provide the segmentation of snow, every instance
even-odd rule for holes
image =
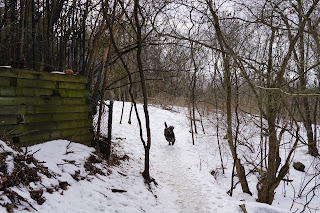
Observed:
[[[151,125],[152,142],[150,154],[150,173],[158,185],[151,184],[150,190],[141,176],[144,166],[144,151],[140,137],[138,124],[133,111],[132,116],[132,124],[127,124],[131,103],[125,103],[125,107],[122,124],[119,123],[121,114],[122,102],[115,102],[114,105],[112,137],[113,148],[118,156],[128,156],[129,160],[123,160],[120,165],[109,166],[106,162],[95,165],[109,175],[91,175],[84,167],[85,161],[90,155],[94,155],[94,148],[64,140],[51,141],[29,147],[27,152],[34,153],[34,157],[43,162],[45,166],[55,173],[55,178],[42,177],[41,183],[37,182],[31,185],[32,189],[41,189],[45,186],[52,187],[65,180],[69,184],[66,190],[59,190],[52,193],[44,192],[45,202],[39,206],[30,196],[26,187],[22,186],[13,188],[17,193],[24,197],[40,212],[50,213],[57,212],[99,212],[138,213],[142,212],[159,213],[228,212],[243,212],[239,205],[244,204],[249,213],[294,212],[298,209],[302,210],[305,200],[296,198],[303,180],[305,184],[317,170],[318,160],[307,155],[305,146],[298,149],[295,154],[293,162],[300,160],[306,165],[306,174],[290,168],[290,172],[286,178],[294,180],[289,185],[283,181],[276,190],[275,200],[272,206],[255,202],[257,195],[256,184],[258,180],[255,175],[248,175],[250,189],[253,193],[252,197],[241,192],[240,184],[235,188],[233,198],[227,194],[231,184],[231,174],[233,161],[225,140],[223,139],[225,126],[221,119],[220,141],[224,160],[225,175],[222,171],[215,129],[215,119],[209,116],[203,121],[206,128],[206,134],[203,133],[198,122],[198,132],[195,136],[195,145],[192,145],[190,129],[185,108],[172,106],[172,110],[166,110],[159,106],[150,106],[149,110]],[[169,146],[163,135],[164,122],[175,127],[176,142],[174,146]],[[260,140],[252,134],[254,125],[246,124],[241,127],[242,134],[254,141]],[[319,191],[310,204],[314,208],[319,208]],[[77,181],[70,176],[77,172],[86,179]],[[15,212],[36,212],[31,209],[25,211],[26,203]],[[143,124],[144,120],[142,105],[137,105]],[[15,152],[0,140],[2,149]],[[13,169],[13,159],[7,158],[8,167]],[[126,190],[124,193],[113,193],[112,189]],[[4,195],[0,203],[9,202]],[[6,212],[5,208],[0,206],[0,212]],[[106,128],[102,128],[102,133],[107,135]],[[243,149],[239,149],[244,153],[249,154]],[[289,154],[283,150],[282,155]],[[215,170],[214,176],[210,173]],[[311,213],[317,211],[310,209]],[[297,202],[291,202],[295,198]],[[310,184],[309,188],[315,185]]]
[[[57,74],[63,74],[64,76],[65,72],[59,71],[53,71],[50,73]]]

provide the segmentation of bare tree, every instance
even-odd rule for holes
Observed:
[[[151,178],[150,177],[150,171],[149,173],[150,168],[149,164],[150,160],[150,155],[151,141],[150,122],[148,108],[148,98],[146,84],[141,57],[142,51],[142,28],[145,23],[145,18],[141,11],[141,7],[139,1],[140,0],[134,0],[134,15],[136,27],[137,39],[137,63],[141,81],[140,81],[142,89],[143,97],[143,106],[145,118],[147,135],[147,141],[145,142],[141,136],[141,138],[145,151],[145,168],[143,172],[143,176],[145,180],[149,182]]]
[[[142,143],[145,151],[145,155],[143,176],[147,184],[155,180],[150,177],[150,164],[149,166],[150,158],[151,139],[150,122],[148,108],[148,97],[146,84],[146,80],[143,65],[142,57],[144,44],[147,37],[150,36],[151,31],[148,33],[146,26],[151,18],[148,14],[144,13],[145,9],[141,5],[139,0],[135,0],[133,3],[133,10],[131,14],[129,13],[129,9],[126,9],[122,1],[117,1],[123,10],[125,16],[129,21],[129,26],[133,31],[135,36],[136,46],[136,50],[135,57],[136,65],[139,75],[139,83],[142,89],[143,104],[145,123],[145,127],[147,135],[147,139],[144,138],[143,133],[143,127],[141,119],[138,111],[134,93],[133,90],[134,81],[133,80],[133,74],[130,69],[119,49],[117,42],[116,44],[115,36],[112,30],[109,31],[111,32],[111,41],[113,45],[115,51],[122,64],[122,65],[126,72],[130,83],[129,86],[129,91],[138,122],[139,125],[140,137]],[[111,19],[107,19],[107,24],[109,27],[111,29],[110,20]],[[135,21],[133,23],[131,18]]]
[[[237,173],[244,192],[250,193],[246,179],[245,171],[237,157],[237,153],[234,149],[232,127],[232,105],[230,104],[232,99],[231,72],[232,69],[238,70],[243,78],[249,86],[255,97],[257,104],[262,116],[266,121],[266,128],[261,127],[267,136],[268,142],[268,146],[263,147],[267,150],[264,157],[267,162],[260,174],[260,179],[257,186],[258,192],[258,201],[270,204],[273,202],[274,195],[274,191],[278,186],[283,178],[289,172],[289,164],[290,160],[299,140],[298,136],[294,143],[291,143],[291,149],[286,159],[282,161],[279,154],[280,146],[284,132],[288,131],[285,126],[279,125],[279,119],[283,119],[282,114],[285,110],[282,106],[281,99],[303,96],[308,96],[308,94],[303,95],[286,92],[291,84],[299,79],[304,81],[302,73],[306,74],[302,69],[298,76],[288,80],[294,59],[293,55],[298,44],[299,38],[302,42],[302,34],[306,33],[305,27],[309,19],[316,9],[318,5],[318,0],[304,4],[305,8],[301,9],[293,3],[278,1],[274,1],[256,2],[256,4],[249,4],[244,1],[237,1],[236,3],[240,8],[241,13],[247,12],[247,18],[241,15],[237,16],[232,12],[224,12],[222,7],[210,0],[202,4],[198,2],[197,10],[203,16],[207,17],[208,22],[214,30],[218,45],[208,42],[200,37],[188,37],[179,33],[164,33],[161,35],[193,42],[218,52],[222,55],[222,60],[224,72],[224,84],[226,88],[227,127],[227,136],[230,149],[236,163]],[[234,26],[244,34],[236,40],[232,32]],[[300,43],[300,65],[306,61],[302,57],[304,45]],[[287,10],[288,7],[296,9],[295,18],[287,17],[292,13]],[[306,119],[306,128],[310,130],[311,123],[311,119]],[[310,110],[305,102],[302,105],[307,115]],[[309,130],[309,136],[311,141],[308,145],[315,144]],[[316,149],[308,152],[317,154]],[[255,79],[265,79],[259,82]],[[261,94],[266,95],[266,100],[261,95]],[[298,24],[293,20],[300,20]],[[189,6],[195,10],[195,6]],[[261,41],[256,43],[257,38]]]
[[[266,79],[266,87],[267,101],[264,108],[262,104],[257,92],[257,87],[252,81],[246,72],[246,68],[252,69],[258,73],[260,71],[255,66],[239,56],[229,45],[226,41],[219,25],[219,20],[216,12],[212,6],[210,9],[212,16],[213,14],[216,31],[222,41],[222,44],[228,54],[233,58],[240,68],[241,72],[256,95],[259,106],[263,116],[267,122],[267,132],[269,141],[268,152],[268,164],[265,172],[262,173],[259,183],[257,187],[258,191],[258,201],[270,204],[273,202],[274,192],[280,182],[287,173],[289,169],[289,162],[293,152],[297,148],[298,137],[292,146],[291,150],[285,161],[284,165],[280,169],[281,160],[279,153],[279,145],[283,135],[286,130],[284,127],[278,135],[277,133],[277,124],[276,120],[279,115],[281,104],[277,100],[281,99],[282,94],[276,88],[281,88],[285,84],[284,79],[284,75],[295,46],[304,26],[306,23],[307,19],[312,13],[317,5],[318,1],[314,1],[310,7],[306,14],[302,15],[302,28],[298,28],[296,35],[290,35],[289,45],[280,64],[279,70],[274,70],[274,44],[276,41],[276,32],[279,28],[279,20],[274,20],[275,14],[278,10],[279,4],[275,3],[268,4],[269,21],[263,18],[263,22],[269,29],[271,37],[270,37],[266,67],[267,68]],[[265,5],[260,12],[263,14],[267,12]],[[283,22],[286,23],[287,18],[283,17]],[[209,5],[213,5],[211,1]]]

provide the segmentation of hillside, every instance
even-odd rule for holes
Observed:
[[[151,175],[156,181],[157,185],[152,184],[148,186],[144,184],[142,176],[144,151],[140,139],[137,122],[133,113],[131,125],[127,123],[130,109],[130,103],[125,104],[123,123],[119,123],[120,119],[122,102],[115,102],[114,109],[112,146],[114,155],[112,164],[102,159],[95,153],[93,148],[63,140],[52,141],[30,147],[26,150],[21,151],[11,149],[5,142],[1,141],[1,156],[2,164],[7,166],[1,168],[1,187],[19,195],[25,199],[12,198],[5,191],[0,191],[0,212],[6,212],[6,208],[15,212],[118,212],[126,213],[133,212],[173,213],[178,212],[243,212],[239,205],[245,204],[247,212],[299,212],[303,210],[303,205],[306,197],[296,198],[302,183],[306,183],[312,174],[319,173],[318,166],[319,160],[306,155],[306,147],[302,146],[296,151],[293,162],[300,161],[306,165],[306,172],[295,171],[290,165],[290,171],[287,177],[291,182],[284,182],[277,188],[275,199],[272,206],[256,203],[257,193],[255,186],[258,180],[253,172],[248,175],[250,189],[253,193],[252,197],[242,193],[239,183],[235,189],[233,198],[226,193],[230,188],[232,167],[233,161],[224,138],[224,126],[223,117],[219,115],[220,136],[219,140],[221,144],[225,173],[224,175],[222,171],[216,133],[216,115],[207,116],[204,120],[205,134],[202,132],[199,124],[194,147],[192,143],[185,108],[173,107],[167,110],[157,106],[149,107],[150,112],[152,140],[151,151]],[[252,117],[244,114],[241,118],[244,124],[240,129],[242,139],[246,138],[252,146],[252,153],[248,153],[248,147],[239,145],[240,154],[254,159],[258,152],[256,148],[259,141],[254,125],[250,123]],[[6,185],[7,180],[2,178],[15,173],[20,165],[25,165],[31,168],[45,168],[46,174],[43,170],[36,172],[40,179],[31,180],[28,185],[21,183],[17,186]],[[176,142],[174,146],[169,146],[163,135],[164,122],[175,127]],[[319,205],[319,191],[315,191],[315,196],[309,205],[310,212],[315,212]],[[17,162],[14,156],[29,156],[34,157],[38,161],[27,162],[26,158]],[[319,177],[315,177],[305,190],[316,185]],[[10,206],[11,200],[16,200],[16,206]],[[286,155],[288,150],[282,149],[282,154]],[[249,164],[245,166],[247,170],[252,169]],[[143,105],[138,105],[141,114]],[[38,196],[34,196],[34,192],[38,192]]]

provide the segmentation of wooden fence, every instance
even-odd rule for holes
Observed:
[[[50,73],[4,68],[0,68],[0,137],[4,138],[20,146],[26,146],[51,140],[58,139],[65,139],[83,144],[90,145],[93,139],[92,122],[91,109],[87,99],[89,92],[86,87],[88,77],[56,74]]]

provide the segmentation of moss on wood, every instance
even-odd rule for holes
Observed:
[[[89,133],[89,134],[78,135],[73,137],[71,136],[63,139],[68,140],[69,140],[73,142],[77,142],[85,145],[90,146],[92,145],[93,137],[93,133]],[[54,140],[58,140],[54,138],[51,139],[45,140],[35,140],[27,142],[21,142],[14,145],[16,145],[21,147],[25,146],[29,146],[37,144],[46,142],[47,141]],[[59,137],[58,139],[60,139]]]
[[[10,78],[2,77],[0,77],[0,86],[10,86]]]
[[[25,115],[25,123],[34,123],[50,121],[55,121],[74,120],[83,120],[81,119],[91,120],[91,113],[85,112],[81,112],[79,113],[58,113],[50,114],[46,113],[42,114],[29,114]]]
[[[54,89],[34,88],[19,88],[13,87],[7,86],[9,87],[0,86],[0,97],[15,97],[19,96],[26,97],[50,96],[69,97],[77,97],[81,98],[82,97],[86,97],[89,95],[89,91],[87,90],[64,89]]]
[[[68,75],[64,75],[15,69],[0,68],[0,135],[3,135],[12,141],[17,142],[21,145],[35,144],[44,141],[58,139],[66,139],[90,145],[93,138],[92,127],[91,107],[87,102],[89,91],[86,89],[87,77],[83,77]]]
[[[40,97],[0,97],[0,105],[33,105],[35,106],[42,105],[82,105],[86,104],[86,98],[65,98],[50,96],[42,96]]]
[[[76,82],[83,83],[87,83],[87,78],[86,76],[66,75],[57,74],[44,72],[35,71],[27,70],[16,69],[0,68],[0,76],[8,77],[12,77],[30,79],[37,79],[42,80],[59,81]]]
[[[86,85],[87,84],[83,83],[63,82],[55,81],[37,80],[33,79],[17,79],[16,87],[36,88],[58,89],[70,89],[81,90],[86,89]],[[11,83],[10,85],[14,86],[12,82]]]
[[[17,115],[3,115],[5,116],[0,115],[0,126],[5,125],[17,124]]]
[[[87,97],[89,95],[89,91],[87,90],[83,90],[67,89],[59,89],[58,91],[61,97]]]
[[[22,105],[18,106],[1,106],[1,114],[3,115],[16,114],[29,114],[56,113],[60,113],[79,112],[90,112],[91,110],[90,106],[88,105],[56,105],[58,106],[51,105],[45,106],[47,105],[39,106],[33,106]]]
[[[20,142],[18,143],[25,143],[38,141],[45,141],[59,139],[67,139],[69,140],[77,136],[78,135],[82,135],[89,134],[91,133],[90,129],[80,128],[75,128],[73,129],[51,130],[35,132],[18,137],[13,140],[18,141]]]
[[[61,89],[74,89],[79,90],[86,89],[86,84],[79,83],[63,82],[58,82],[58,88]]]
[[[0,127],[0,135],[15,135],[32,133],[41,131],[52,130],[72,129],[73,128],[82,128],[86,129],[89,128],[89,130],[92,126],[92,124],[91,120],[73,120],[71,121],[48,122],[37,123],[21,124],[17,124],[17,121],[15,124],[7,125],[6,126],[2,125]]]
[[[37,80],[33,79],[17,79],[17,83],[16,87],[21,87],[38,88],[43,88],[54,89],[58,88],[58,82],[52,81]]]

